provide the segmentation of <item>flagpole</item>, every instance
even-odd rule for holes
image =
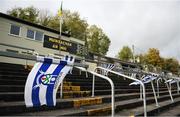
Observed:
[[[60,10],[59,14],[60,18],[59,23],[60,23],[59,36],[59,54],[61,57],[61,49],[60,51],[61,46],[60,39],[61,41],[62,31],[62,3],[61,1],[61,6],[59,10]]]
[[[61,57],[61,50],[60,49],[61,45],[60,41],[61,37],[62,33],[61,35],[62,31],[62,2],[61,2],[60,15],[59,13],[60,17],[60,23],[59,21],[60,25],[59,33],[60,31],[59,38],[59,54]],[[63,80],[62,80],[60,88],[60,97],[62,100],[63,96]]]
[[[61,50],[60,49],[61,43],[60,42],[62,29],[62,23],[61,19],[62,21],[62,16],[60,18],[60,23],[59,21],[60,25],[59,33],[60,31],[59,38],[59,53],[61,56]]]

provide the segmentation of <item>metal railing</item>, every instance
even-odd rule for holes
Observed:
[[[142,81],[132,77],[125,75],[121,73],[110,70],[102,67],[98,67],[94,70],[99,69],[104,70],[117,75],[124,77],[131,80],[139,82],[142,87],[143,91],[143,99],[144,113],[144,117],[147,117],[147,113],[146,102],[146,98],[145,87]],[[92,90],[93,88],[92,92],[92,95],[94,95],[94,90],[95,84],[94,82],[92,88],[93,86]],[[95,80],[92,81],[95,82]]]
[[[106,80],[110,83],[111,87],[111,116],[114,117],[115,111],[115,101],[114,94],[115,96],[114,91],[114,84],[112,80],[106,76],[99,74],[95,72],[97,70],[92,71],[88,71],[87,69],[80,67],[75,67],[79,69],[79,70],[83,70],[82,71],[91,73],[93,76],[93,86],[95,82],[95,76],[99,76],[98,77]],[[92,97],[94,97],[94,89],[92,89]]]

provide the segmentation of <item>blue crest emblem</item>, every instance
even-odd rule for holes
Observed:
[[[40,73],[37,78],[36,81],[37,85],[36,85],[32,88],[36,88],[41,86],[42,85],[50,85],[55,84],[55,83],[57,76],[58,75],[46,74],[42,71],[39,71]]]

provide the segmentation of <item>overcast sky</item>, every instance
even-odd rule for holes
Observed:
[[[122,46],[127,45],[130,47],[135,44],[135,53],[141,53],[145,52],[150,48],[156,48],[160,50],[161,56],[166,57],[176,57],[180,62],[180,0],[63,0],[63,9],[68,9],[72,11],[77,11],[80,13],[81,17],[87,20],[90,25],[95,24],[103,29],[106,34],[107,34],[111,41],[111,45],[108,52],[107,56],[114,57],[122,47]],[[0,0],[0,11],[5,13],[9,9],[15,7],[22,7],[33,6],[39,9],[47,9],[53,13],[51,14],[55,14],[60,6],[61,0]]]

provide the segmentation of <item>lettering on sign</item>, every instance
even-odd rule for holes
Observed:
[[[84,55],[85,49],[84,50],[84,45],[71,42],[63,40],[57,38],[51,37],[47,35],[44,35],[44,40],[43,47],[49,48],[51,49],[55,49],[57,50],[69,52],[69,53],[79,55],[81,56]]]

